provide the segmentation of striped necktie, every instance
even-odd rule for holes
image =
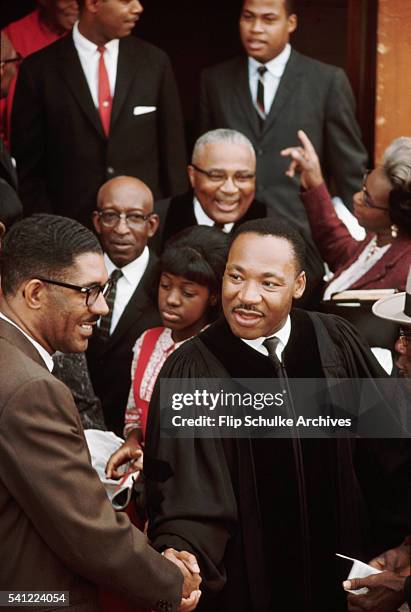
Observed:
[[[114,305],[116,296],[117,283],[119,279],[123,274],[120,269],[115,269],[110,276],[110,278],[113,282],[113,286],[109,294],[107,295],[106,300],[109,309],[108,313],[100,318],[100,322],[99,331],[100,338],[107,339],[109,338]]]
[[[267,71],[267,69],[263,64],[257,68],[258,76],[257,92],[256,103],[257,112],[260,120],[261,126],[266,118],[265,106],[264,93],[264,75]]]

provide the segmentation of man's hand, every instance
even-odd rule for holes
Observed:
[[[294,177],[296,173],[300,173],[301,185],[306,189],[312,189],[317,187],[324,182],[318,157],[314,148],[311,142],[303,130],[298,130],[298,136],[301,142],[302,146],[289,147],[281,151],[281,156],[285,157],[289,156],[292,160],[286,173],[290,178]]]
[[[111,455],[106,466],[106,477],[117,480],[120,479],[124,476],[124,471],[117,469],[126,463],[130,463],[129,472],[142,470],[143,466],[143,452],[141,446],[134,436],[130,435],[120,448]]]
[[[356,590],[365,587],[369,589],[368,594],[361,595],[349,594],[347,600],[349,612],[361,612],[365,611],[376,612],[395,612],[405,600],[404,587],[405,577],[394,573],[390,571],[384,571],[381,573],[372,575],[362,578],[354,578],[343,582],[343,586],[345,590]]]
[[[401,545],[393,549],[389,549],[368,563],[372,566],[382,571],[389,570],[403,576],[407,576],[410,575],[411,565],[411,546],[409,542],[409,538],[408,536]]]
[[[196,608],[198,604],[201,595],[201,591],[199,590],[194,590],[196,591],[192,591],[191,595],[187,598],[183,598],[181,601],[180,605],[178,608],[178,612],[190,612]]]
[[[200,570],[195,556],[187,551],[178,551],[172,548],[168,548],[162,553],[166,558],[177,565],[182,573],[184,578],[183,588],[183,592],[182,594],[183,598],[189,598],[193,591],[197,591],[201,582]]]

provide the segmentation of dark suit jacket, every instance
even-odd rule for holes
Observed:
[[[67,36],[24,60],[19,72],[14,101],[12,119],[12,151],[17,161],[21,194],[27,215],[35,211],[51,212],[66,215],[90,224],[90,215],[95,206],[97,190],[105,181],[117,175],[137,176],[152,189],[155,197],[164,197],[179,193],[187,187],[184,134],[181,110],[175,81],[169,60],[163,51],[132,36],[120,40],[116,82],[109,139],[104,136],[98,112],[95,107],[71,36]],[[132,114],[136,106],[155,106],[155,111],[137,115]]]
[[[125,411],[131,383],[132,350],[136,340],[147,329],[160,325],[161,321],[157,306],[158,262],[157,258],[154,254],[150,253],[148,266],[137,288],[129,301],[112,334],[107,340],[102,340],[96,332],[90,340],[88,349],[86,354],[91,380],[96,394],[102,402],[104,417],[107,427],[122,436],[123,432]]]
[[[163,251],[165,243],[168,239],[184,229],[197,224],[193,204],[194,191],[190,190],[182,195],[155,202],[155,210],[160,218],[160,225],[150,244],[154,251],[159,254]],[[304,240],[306,249],[306,261],[307,287],[303,297],[298,302],[298,307],[309,308],[316,308],[320,301],[323,287],[324,266],[317,250],[313,244],[307,231],[301,228],[297,227]],[[234,224],[232,231],[246,221],[271,216],[280,220],[284,220],[282,215],[268,210],[265,204],[255,200],[242,219]],[[295,226],[294,220],[291,225]]]
[[[165,242],[170,238],[184,229],[198,224],[195,216],[193,202],[194,194],[192,189],[180,195],[155,202],[154,209],[160,218],[160,224],[155,236],[151,239],[150,246],[157,254],[161,254],[164,248]],[[233,231],[242,223],[253,219],[262,218],[267,216],[267,209],[265,205],[258,201],[254,201],[242,219],[234,224]]]
[[[162,598],[168,606],[160,609],[175,610],[181,594],[181,573],[151,549],[142,533],[132,526],[124,513],[115,513],[91,463],[78,413],[69,390],[48,371],[38,351],[20,331],[4,320],[0,320],[0,503],[1,510],[0,533],[3,561],[0,567],[0,590],[70,591],[70,610],[77,612],[98,612],[96,585],[118,590],[136,604],[158,607]],[[48,610],[53,604],[46,604],[38,610]]]
[[[0,137],[0,177],[4,180],[15,190],[17,190],[17,173],[11,159],[10,154],[6,146]]]
[[[257,156],[257,199],[302,225],[308,226],[304,210],[298,197],[298,177],[292,180],[284,175],[290,160],[279,155],[282,149],[299,143],[296,130],[302,129],[307,133],[317,151],[326,176],[330,175],[336,184],[337,192],[346,204],[350,206],[352,194],[359,189],[367,157],[360,138],[360,131],[354,115],[354,98],[347,78],[342,69],[319,62],[292,50],[290,58],[280,82],[278,90],[262,131],[259,126],[257,114],[252,102],[248,78],[248,64],[246,56],[239,57],[207,69],[202,73],[200,103],[200,126],[201,132],[217,128],[232,128],[244,133],[254,145]]]

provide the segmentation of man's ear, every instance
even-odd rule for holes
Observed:
[[[97,234],[100,234],[101,232],[100,221],[100,217],[98,211],[94,210],[92,214],[92,220],[94,228]]]
[[[39,310],[42,306],[44,302],[46,292],[46,288],[43,282],[38,279],[31,279],[27,282],[26,282],[22,288],[22,292],[23,298],[27,306],[31,309],[35,310]]]
[[[301,298],[305,290],[306,286],[306,276],[305,271],[301,271],[295,280],[293,296],[294,299],[298,299]]]
[[[154,236],[159,226],[159,218],[158,214],[154,213],[153,213],[148,220],[148,227],[149,227],[147,235],[149,239],[150,238]]]
[[[1,242],[1,238],[5,235],[6,229],[5,225],[0,221],[0,244]]]
[[[288,33],[290,34],[294,32],[297,29],[298,21],[297,15],[294,13],[288,16]]]
[[[195,177],[194,173],[195,171],[192,165],[188,165],[187,170],[190,183],[192,189],[196,188],[195,187]]]

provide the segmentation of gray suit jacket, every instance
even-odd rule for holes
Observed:
[[[346,75],[342,69],[312,59],[292,50],[273,103],[262,130],[260,129],[257,114],[252,102],[249,86],[247,56],[241,56],[205,70],[202,75],[200,102],[200,132],[218,128],[232,128],[244,133],[254,145],[257,156],[257,189],[256,198],[303,226],[308,227],[308,220],[298,195],[299,181],[284,176],[289,160],[278,155],[282,149],[299,143],[296,130],[303,129],[312,141],[320,158],[324,172],[334,180],[338,193],[346,204],[350,205],[352,194],[360,188],[367,156],[361,141],[360,131],[354,115],[355,107],[354,98]]]
[[[91,464],[79,416],[69,390],[48,371],[39,353],[20,331],[6,321],[0,320],[0,535],[3,562],[0,567],[0,590],[49,590],[70,592],[70,609],[76,612],[98,612],[96,585],[119,591],[134,603],[164,610],[175,610],[180,599],[182,576],[178,569],[150,548],[144,535],[132,526],[124,513],[115,513]],[[50,609],[51,604],[46,604],[38,610]]]

